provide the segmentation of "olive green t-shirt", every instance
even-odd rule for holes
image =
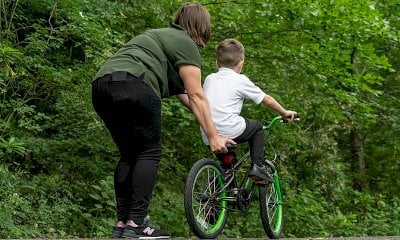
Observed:
[[[105,63],[96,74],[95,79],[117,71],[124,71],[128,72],[134,76],[139,77],[144,74],[144,80],[147,85],[151,87],[160,98],[164,98],[179,94],[184,92],[184,85],[182,80],[179,75],[179,70],[178,68],[180,64],[187,64],[194,65],[201,68],[201,59],[198,47],[188,34],[185,29],[175,24],[171,23],[170,27],[158,29],[149,30],[133,38]]]

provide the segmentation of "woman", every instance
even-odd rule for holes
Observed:
[[[145,221],[161,157],[161,99],[177,95],[181,102],[192,111],[210,141],[210,147],[213,152],[227,152],[225,145],[229,143],[234,144],[232,140],[219,136],[212,121],[207,100],[201,87],[200,54],[198,48],[203,48],[206,44],[210,37],[210,17],[208,11],[200,5],[195,3],[188,3],[181,6],[176,14],[175,19],[167,28],[149,30],[133,38],[103,65],[96,75],[92,85],[92,99],[94,108],[104,122],[119,150],[121,157],[116,169],[114,179],[118,219],[113,230],[113,237],[142,237],[167,238],[171,235],[165,231],[153,228]]]

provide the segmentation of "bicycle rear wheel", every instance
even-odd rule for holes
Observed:
[[[273,173],[274,182],[267,185],[259,188],[260,213],[264,229],[268,237],[272,239],[278,239],[282,231],[283,225],[283,202],[279,178],[277,172]]]
[[[197,237],[205,239],[212,239],[217,237],[222,231],[226,223],[227,211],[227,203],[226,198],[227,194],[225,190],[221,191],[225,185],[223,178],[223,171],[219,164],[215,160],[209,159],[201,159],[193,165],[188,175],[186,182],[184,196],[184,203],[186,218],[191,229]]]

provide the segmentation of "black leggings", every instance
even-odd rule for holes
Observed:
[[[159,164],[161,157],[161,102],[153,90],[144,83],[142,77],[136,78],[125,72],[116,72],[97,79],[92,83],[92,101],[95,110],[104,122],[120,152],[121,157],[115,171],[114,180],[117,208],[117,216],[119,221],[134,220],[136,224],[141,224],[147,213],[157,175]]]

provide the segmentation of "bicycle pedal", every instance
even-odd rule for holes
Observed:
[[[254,184],[261,186],[266,186],[270,183],[268,181],[264,180],[259,180],[254,182],[256,183]]]
[[[255,177],[250,177],[254,182],[256,185],[260,185],[264,186],[269,184],[270,182],[270,181],[258,178],[259,177],[253,176]]]

